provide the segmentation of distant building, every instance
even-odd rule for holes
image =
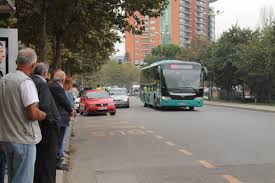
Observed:
[[[127,32],[125,36],[126,37],[125,44],[125,52],[129,54],[130,62],[137,64],[141,63],[146,55],[150,53],[151,49],[161,44],[175,44],[184,47],[190,43],[193,38],[197,36],[202,36],[206,37],[210,40],[213,40],[215,37],[215,26],[214,15],[208,12],[213,11],[209,8],[209,4],[217,0],[170,0],[170,3],[165,11],[161,17],[157,18],[139,17],[145,21],[145,30],[142,35],[135,35]],[[134,18],[130,18],[130,23],[135,24]]]

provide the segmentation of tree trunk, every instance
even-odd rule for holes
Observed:
[[[62,68],[60,67],[61,65],[61,41],[62,43],[61,35],[60,33],[56,33],[55,37],[54,52],[54,56],[53,60],[52,69],[55,70],[59,68]]]
[[[242,92],[244,101],[245,101],[245,82],[243,80],[242,88]]]
[[[41,61],[45,63],[48,63],[48,49],[47,45],[48,41],[47,30],[47,0],[43,0],[42,11],[43,20],[42,25],[42,51],[43,49],[42,53],[42,56]]]

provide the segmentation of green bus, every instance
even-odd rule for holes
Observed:
[[[207,69],[203,67],[199,63],[183,61],[175,60],[162,60],[142,69],[141,73],[140,84],[140,100],[144,103],[144,107],[152,106],[157,109],[165,109],[171,107],[184,107],[190,110],[194,110],[195,107],[203,107],[204,80],[207,74]]]

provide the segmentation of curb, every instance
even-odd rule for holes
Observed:
[[[204,104],[210,106],[216,106],[230,108],[234,108],[247,110],[254,111],[260,111],[264,112],[275,113],[275,107],[267,106],[260,106],[262,105],[257,106],[253,106],[245,104],[228,103],[216,102],[208,101],[204,101]]]

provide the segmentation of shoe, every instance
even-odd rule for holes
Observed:
[[[66,164],[60,164],[56,165],[56,167],[57,170],[62,170],[69,171],[69,166]]]

